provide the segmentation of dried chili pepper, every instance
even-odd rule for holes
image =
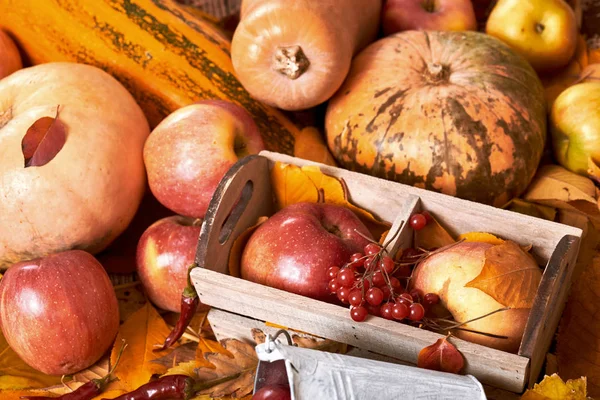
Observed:
[[[78,388],[72,392],[56,397],[40,396],[21,396],[20,399],[35,400],[90,400],[102,393],[104,390],[112,380],[111,378],[115,368],[118,364],[126,344],[123,344],[116,359],[115,363],[109,371],[103,378],[93,379]]]
[[[179,318],[175,326],[168,336],[165,340],[163,345],[154,349],[154,351],[161,351],[167,349],[177,341],[182,336],[196,312],[199,305],[199,297],[191,281],[190,274],[191,270],[198,265],[194,263],[188,268],[187,285],[182,294],[181,301],[181,306]]]
[[[133,391],[117,397],[112,400],[188,400],[194,396],[196,392],[207,389],[230,380],[238,378],[242,373],[238,373],[230,376],[207,382],[197,382],[192,378],[186,375],[167,375],[145,384]]]

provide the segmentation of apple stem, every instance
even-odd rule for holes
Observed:
[[[300,46],[296,45],[292,46],[281,46],[275,51],[273,62],[273,69],[293,80],[298,78],[310,67],[310,62]]]
[[[540,23],[536,23],[535,25],[535,29],[536,33],[540,34],[545,30],[545,26],[544,25]]]

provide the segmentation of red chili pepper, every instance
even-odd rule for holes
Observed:
[[[40,396],[21,396],[20,399],[35,400],[90,400],[102,393],[108,384],[112,381],[111,376],[118,363],[126,345],[124,343],[120,350],[114,365],[103,378],[93,379],[78,388],[72,392],[56,397]]]
[[[195,393],[193,386],[195,381],[190,377],[185,375],[167,375],[143,385],[131,392],[119,396],[112,400],[189,400]]]
[[[163,345],[154,349],[154,351],[161,351],[167,349],[177,341],[182,336],[196,312],[199,305],[199,297],[192,283],[191,284],[190,272],[196,265],[195,263],[188,268],[188,283],[182,294],[181,301],[181,306],[179,318],[175,326],[168,336],[165,340]]]

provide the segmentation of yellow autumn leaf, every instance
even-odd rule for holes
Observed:
[[[375,237],[380,237],[392,224],[380,221],[370,212],[354,205],[349,200],[349,195],[343,180],[327,175],[320,171],[318,166],[308,166],[300,167],[293,165],[276,162],[271,173],[273,187],[279,210],[290,204],[302,202],[321,202],[343,206],[353,211],[361,220]]]
[[[528,390],[521,396],[521,400],[586,400],[587,396],[586,383],[586,378],[582,377],[578,379],[563,381],[556,373],[550,376],[546,375],[541,383],[535,384],[533,388]]]
[[[228,351],[217,341],[203,337],[200,338],[196,351],[196,365],[209,368],[214,368],[214,365],[207,361],[204,355],[208,353],[221,353],[226,355],[230,357],[234,356]]]
[[[523,199],[536,202],[548,200],[553,200],[567,202],[582,200],[594,203],[596,202],[596,192],[594,184],[591,180],[587,178],[574,173],[558,165],[545,165],[540,168],[536,176],[528,188]]]
[[[40,372],[27,365],[11,348],[0,330],[0,377],[5,375],[27,379],[31,382],[38,382],[34,386],[38,388],[52,386],[60,383],[60,377],[47,375]]]
[[[156,345],[162,344],[171,331],[155,309],[149,302],[133,314],[121,325],[111,353],[111,364],[115,363],[123,341],[128,344],[123,353],[119,365],[114,374],[127,390],[133,390],[148,382],[153,374],[162,374],[166,372],[167,368],[151,361],[165,355],[169,350],[157,352],[153,351]]]
[[[0,399],[5,400],[22,400],[20,396],[52,396],[52,394],[48,392],[42,391],[38,391],[34,392],[26,390],[0,390]]]
[[[503,244],[504,240],[499,238],[494,235],[490,233],[484,232],[470,232],[459,235],[457,239],[458,241],[462,240],[466,242],[479,242],[488,243],[494,245]]]
[[[119,315],[121,323],[128,319],[130,315],[131,315],[144,306],[148,300],[147,299],[140,281],[136,281],[120,285],[114,287],[116,296],[118,301],[119,311]]]
[[[302,129],[300,133],[295,137],[294,148],[294,156],[300,158],[306,159],[332,166],[336,166],[336,163],[327,146],[321,133],[314,127],[307,127]]]
[[[236,277],[240,277],[240,269],[242,253],[244,248],[253,232],[264,222],[269,218],[265,216],[263,216],[258,219],[257,223],[247,229],[238,236],[235,240],[230,250],[230,254],[228,262],[230,276]]]
[[[43,387],[40,382],[34,379],[24,377],[7,375],[2,375],[0,378],[0,390],[13,390],[30,389]]]

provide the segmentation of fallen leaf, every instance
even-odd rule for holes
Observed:
[[[236,377],[228,381],[205,390],[199,392],[198,394],[207,394],[213,397],[231,396],[238,399],[251,393],[253,389],[254,381],[258,360],[253,346],[235,339],[226,339],[220,342],[224,349],[228,351],[232,356],[220,352],[216,353],[208,352],[204,354],[204,358],[214,366],[214,368],[203,367],[197,368],[197,379],[200,381],[210,381],[230,377]]]
[[[278,209],[282,209],[288,205],[300,202],[322,202],[344,206],[354,212],[369,229],[374,237],[380,237],[392,224],[379,220],[369,212],[352,204],[347,188],[343,180],[322,173],[318,166],[306,166],[301,168],[294,165],[276,162],[271,172],[271,177]]]
[[[600,210],[598,207],[597,190],[592,180],[588,178],[574,173],[558,165],[546,165],[541,167],[536,176],[523,197],[527,201],[537,203],[556,208],[582,212],[587,215],[595,226],[600,227]]]
[[[41,386],[40,382],[36,380],[29,378],[17,376],[5,375],[0,375],[0,390],[18,390],[27,389],[40,388]]]
[[[531,255],[523,251],[519,245],[511,241],[506,241],[501,244],[492,246],[486,250],[484,265],[479,275],[464,286],[477,288],[489,295],[501,304],[511,308],[531,308],[542,276],[541,270]]]
[[[269,218],[265,216],[260,216],[257,223],[247,229],[238,236],[235,240],[230,250],[230,254],[228,263],[230,276],[236,277],[240,278],[240,269],[242,253],[244,248],[248,241],[250,237],[258,227]]]
[[[182,362],[176,365],[169,368],[166,373],[161,376],[174,375],[185,375],[196,379],[196,363],[194,359],[190,361]]]
[[[41,388],[55,385],[60,383],[60,377],[47,375],[40,372],[27,365],[11,348],[0,330],[0,376],[5,375],[23,378],[27,379],[32,382],[37,382],[36,387]]]
[[[24,158],[24,166],[27,167],[43,166],[49,162],[57,155],[64,145],[66,140],[66,127],[59,118],[59,107],[57,106],[55,117],[42,117],[35,121],[28,129],[22,140],[22,151]]]
[[[169,352],[165,355],[152,361],[153,362],[164,366],[168,368],[171,368],[181,363],[186,363],[192,361],[195,367],[196,365],[196,351],[198,344],[194,342],[188,342],[177,347]]]
[[[553,207],[543,205],[529,202],[521,199],[515,198],[508,202],[503,208],[511,211],[547,220],[554,221],[557,213],[557,210]]]
[[[28,390],[0,390],[0,398],[3,400],[21,400],[21,396],[29,396],[33,395],[40,396],[52,396],[52,394],[48,392],[40,391],[33,392]]]
[[[148,300],[147,299],[140,281],[132,282],[114,286],[116,296],[118,301],[120,322],[121,324],[126,320],[134,313],[144,306]]]
[[[456,348],[453,344],[449,342],[448,337],[444,337],[439,339],[433,344],[422,349],[419,353],[417,362],[417,366],[421,368],[452,373],[459,373],[462,369],[464,365],[464,357]]]
[[[215,368],[215,366],[205,359],[204,354],[209,353],[221,353],[227,355],[229,358],[234,356],[222,346],[218,341],[206,338],[207,337],[200,337],[198,344],[197,344],[195,360],[198,367],[202,367]]]
[[[301,130],[299,134],[295,137],[294,146],[294,156],[300,158],[306,159],[333,166],[337,165],[327,146],[324,141],[323,137],[316,127],[306,127]]]
[[[58,395],[62,395],[73,391],[79,388],[79,387],[93,379],[100,379],[107,375],[109,370],[109,356],[108,354],[104,356],[93,365],[86,369],[78,372],[73,375],[71,380],[65,380],[60,384],[53,386],[44,388],[44,390]]]
[[[585,267],[578,278],[573,282],[568,300],[560,322],[556,344],[556,350],[559,374],[565,378],[577,378],[587,375],[589,395],[593,397],[600,397],[600,252],[596,250],[592,259]]]
[[[162,344],[171,331],[153,306],[149,302],[133,314],[121,325],[111,353],[111,363],[114,363],[119,352],[123,340],[128,344],[123,353],[119,365],[114,374],[127,390],[133,390],[148,382],[153,374],[164,374],[168,368],[152,361],[165,355],[169,351],[153,352],[155,345]]]
[[[590,156],[588,159],[588,168],[587,172],[589,177],[597,182],[600,182],[600,167]]]
[[[484,232],[469,232],[460,235],[457,239],[458,241],[462,240],[466,242],[479,242],[488,243],[494,245],[496,245],[504,243],[504,240],[499,238],[494,235],[490,233]]]
[[[455,243],[455,241],[445,228],[443,228],[436,219],[432,215],[432,220],[426,224],[424,228],[414,231],[414,247],[429,250],[444,247],[453,243]]]
[[[586,389],[586,377],[581,377],[574,380],[569,380],[565,383],[556,373],[550,376],[546,375],[541,383],[535,384],[533,388],[526,391],[521,398],[521,400],[586,400],[587,396]]]

